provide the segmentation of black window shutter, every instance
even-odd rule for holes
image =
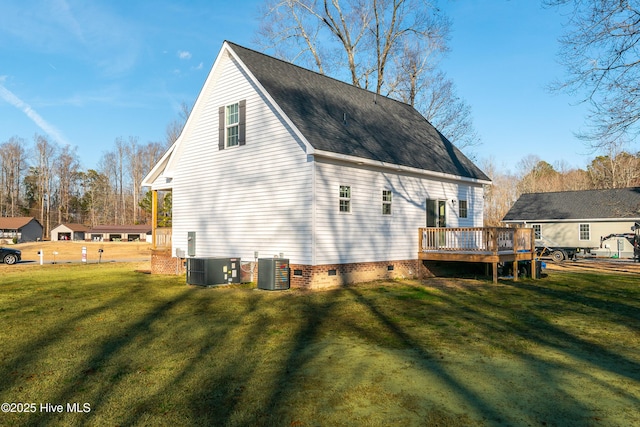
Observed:
[[[219,150],[223,150],[225,146],[225,108],[226,107],[223,106],[219,107]]]
[[[246,144],[246,100],[241,100],[239,103],[239,136],[238,141],[241,146]]]

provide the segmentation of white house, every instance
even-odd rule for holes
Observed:
[[[81,241],[86,239],[90,229],[86,226],[82,224],[67,223],[63,223],[58,225],[52,229],[50,235],[51,241],[60,241],[64,240]]]
[[[170,256],[237,257],[247,261],[281,254],[291,262],[292,285],[320,287],[385,277],[416,276],[422,266],[418,258],[418,228],[426,226],[483,226],[483,184],[490,184],[490,179],[411,106],[225,41],[179,138],[144,179],[142,185],[156,191],[172,191],[173,206]],[[158,252],[154,264],[167,263]]]

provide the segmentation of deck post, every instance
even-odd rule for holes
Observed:
[[[493,268],[493,283],[498,283],[498,264],[497,262],[493,262],[492,266]]]
[[[512,268],[513,270],[513,275],[514,281],[518,281],[518,261],[514,259]]]
[[[152,247],[153,249],[157,248],[157,228],[158,206],[158,190],[152,190],[152,204],[151,202],[152,208]]]

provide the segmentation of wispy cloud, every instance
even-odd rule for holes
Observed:
[[[0,98],[21,111],[30,119],[43,131],[52,138],[63,145],[70,145],[59,130],[45,120],[28,104],[22,100],[2,85],[4,79],[0,79]]]
[[[0,2],[0,32],[3,40],[8,37],[7,43],[23,44],[32,53],[41,54],[42,52],[53,55],[64,54],[96,67],[106,76],[117,76],[127,73],[136,66],[141,48],[142,32],[140,24],[125,16],[117,13],[117,9],[110,6],[109,2],[78,2],[67,0],[33,0],[26,2]]]
[[[192,67],[192,70],[199,70],[203,69],[203,62],[200,62],[196,67]]]
[[[178,51],[178,58],[186,60],[191,59],[192,55],[189,51]]]

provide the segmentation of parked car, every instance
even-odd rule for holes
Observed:
[[[0,247],[0,262],[10,265],[17,263],[21,260],[21,251],[14,249],[4,247]]]

